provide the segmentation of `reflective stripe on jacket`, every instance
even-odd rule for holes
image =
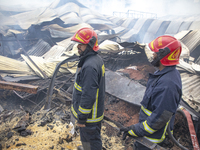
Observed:
[[[170,121],[170,126],[171,130],[173,129],[174,119],[176,111],[182,95],[182,85],[180,75],[178,71],[176,70],[175,66],[171,66],[169,67],[165,67],[162,71],[158,71],[153,74],[150,74],[146,89],[145,94],[141,103],[141,107],[140,112],[139,121],[140,122],[135,125],[134,124],[134,129],[128,134],[132,133],[133,135],[140,136],[138,137],[143,136],[155,143],[161,143],[165,138],[167,127]]]
[[[97,123],[103,120],[104,116],[104,107],[105,87],[105,69],[104,64],[101,58],[98,54],[94,54],[87,56],[87,57],[84,61],[82,66],[79,70],[76,75],[73,92],[73,101],[72,105],[71,110],[74,116],[78,121],[78,123],[84,124],[87,123]]]

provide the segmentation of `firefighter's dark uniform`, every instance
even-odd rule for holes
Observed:
[[[104,64],[101,58],[96,52],[92,51],[89,51],[85,56],[81,57],[78,66],[79,70],[76,75],[75,80],[73,94],[73,103],[71,109],[73,116],[77,119],[78,123],[87,125],[84,127],[80,128],[80,135],[82,143],[82,144],[89,142],[90,144],[90,149],[93,150],[101,150],[102,148],[102,144],[100,136],[101,124],[102,119],[103,121],[104,115],[104,108],[105,86],[105,69]]]
[[[180,101],[182,94],[182,87],[181,78],[179,73],[176,69],[175,66],[168,66],[163,69],[163,70],[155,72],[154,74],[150,74],[146,89],[145,94],[141,103],[141,107],[139,119],[139,123],[136,124],[132,126],[131,130],[128,131],[129,134],[133,136],[140,137],[145,137],[154,143],[161,143],[165,139],[167,127],[170,121],[170,126],[172,131],[173,127],[174,121],[176,111]]]

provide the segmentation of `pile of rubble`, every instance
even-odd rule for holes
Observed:
[[[34,114],[30,114],[30,113],[22,109],[9,111],[5,109],[0,115],[0,129],[1,127],[0,136],[0,149],[6,149],[10,150],[13,149],[18,150],[24,149],[22,150],[41,149],[59,149],[63,150],[65,149],[72,150],[76,150],[81,144],[79,133],[79,129],[70,122],[70,107],[65,105],[61,105],[52,109],[48,112],[43,110],[35,112]],[[116,136],[107,136],[106,133],[107,131],[106,126],[103,125],[102,130],[102,137],[103,145],[104,149],[108,149],[112,150],[116,149],[124,149],[124,147],[120,137]]]
[[[16,150],[47,149],[59,149],[76,150],[81,144],[79,133],[79,128],[73,125],[70,121],[70,105],[63,104],[62,102],[57,102],[58,106],[54,106],[48,111],[42,109],[31,114],[27,109],[29,109],[30,105],[27,105],[26,108],[21,106],[19,109],[5,110],[0,113],[0,149]],[[105,116],[120,124],[124,126],[129,126],[138,122],[139,114],[140,107],[126,102],[116,97],[106,93],[105,106]],[[125,150],[133,150],[134,139],[130,138],[124,141],[116,128],[116,125],[104,119],[102,126],[102,134],[103,150]],[[184,146],[191,150],[193,149],[188,127],[187,126],[187,122],[184,117],[177,113],[174,128],[174,137]],[[162,146],[167,149],[174,150],[182,150],[177,146],[168,138],[167,144]],[[6,103],[6,101],[1,100],[1,103]]]

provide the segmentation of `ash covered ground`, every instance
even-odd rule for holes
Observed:
[[[59,106],[52,107],[52,108],[49,112],[42,110],[37,111],[32,114],[28,111],[31,105],[26,102],[26,107],[22,105],[17,105],[15,109],[5,110],[0,114],[0,129],[1,127],[0,136],[0,149],[7,150],[18,150],[45,149],[72,150],[76,150],[81,144],[79,133],[79,127],[73,126],[70,122],[70,105],[66,105],[58,102]],[[105,105],[105,115],[115,121],[125,126],[129,126],[138,122],[139,114],[139,107],[128,103],[111,95],[106,94]],[[133,144],[134,140],[131,138],[126,139],[128,140],[123,141],[121,136],[117,130],[113,126],[115,125],[109,124],[105,121],[103,121],[102,126],[102,134],[103,150],[133,150]],[[190,150],[192,150],[192,143],[190,137],[189,130],[187,126],[187,122],[184,117],[179,114],[178,113],[175,122],[174,137],[179,140],[179,142]],[[175,150],[180,150],[169,138],[168,145],[164,145],[166,149]],[[5,99],[1,98],[1,104],[5,104],[9,105]],[[9,95],[12,97],[12,94]]]

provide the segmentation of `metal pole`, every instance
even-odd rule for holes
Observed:
[[[53,92],[55,80],[60,67],[62,65],[65,63],[69,62],[70,61],[74,61],[78,60],[79,57],[75,55],[73,56],[62,61],[63,62],[58,63],[56,67],[52,77],[50,83],[47,94],[47,100],[46,98],[45,108],[43,109],[48,110],[49,110],[51,106],[51,100]]]

